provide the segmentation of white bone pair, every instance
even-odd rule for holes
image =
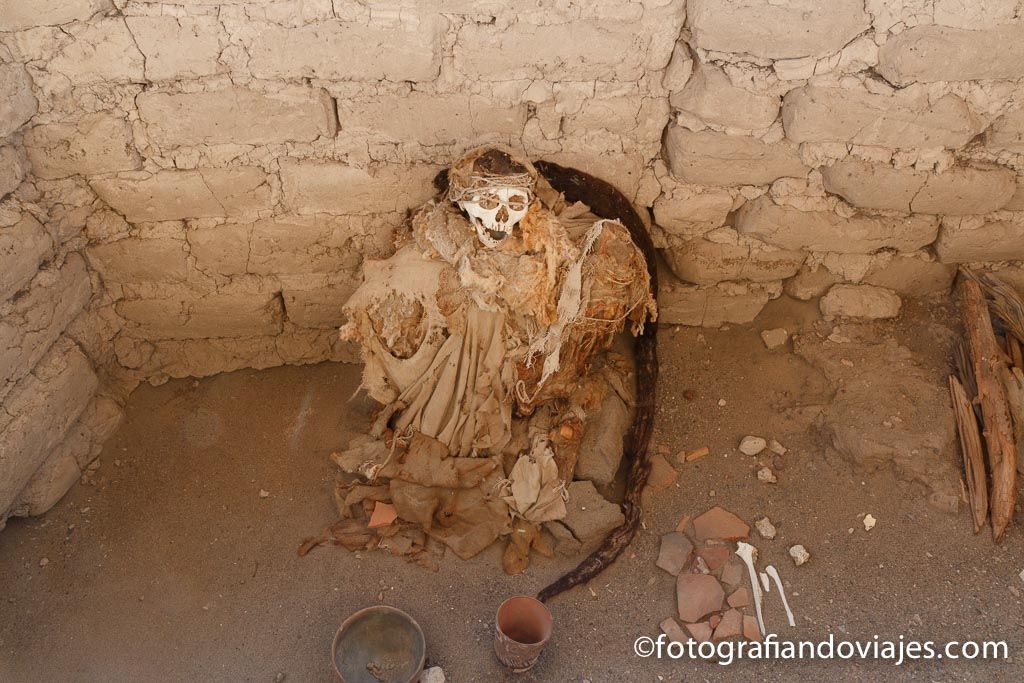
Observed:
[[[764,573],[760,574],[760,583],[754,564],[758,550],[753,546],[744,542],[738,542],[736,554],[742,559],[747,568],[751,584],[756,614],[760,631],[762,635],[766,634],[765,626],[762,609],[762,582],[766,593],[771,589],[768,580],[769,575],[774,581],[785,609],[789,626],[794,628],[795,622],[793,614],[789,606],[779,574],[775,567],[771,565],[767,566]]]

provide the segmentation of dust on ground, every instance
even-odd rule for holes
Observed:
[[[444,668],[450,681],[554,681],[811,680],[1018,681],[1024,679],[1024,609],[1010,588],[1023,589],[1024,536],[1020,511],[1003,545],[994,547],[986,531],[975,537],[966,511],[953,516],[927,504],[925,487],[901,481],[888,467],[869,473],[827,452],[809,421],[833,391],[824,375],[789,350],[767,351],[758,332],[779,326],[810,333],[818,316],[812,306],[783,299],[770,305],[754,324],[721,330],[663,329],[656,445],[665,444],[673,454],[707,445],[712,454],[680,467],[678,484],[647,497],[643,530],[623,558],[591,584],[554,599],[555,636],[535,670],[515,677],[498,667],[491,649],[494,610],[509,594],[532,594],[575,564],[575,560],[536,558],[525,574],[509,578],[501,572],[500,543],[468,562],[448,554],[436,574],[381,553],[352,553],[328,546],[299,559],[295,552],[301,540],[335,520],[330,455],[367,424],[367,405],[350,398],[359,382],[359,367],[337,364],[244,371],[138,389],[129,403],[127,421],[106,446],[93,485],[78,485],[42,518],[10,521],[0,540],[0,680],[281,680],[330,680],[329,643],[340,621],[359,608],[383,602],[410,612],[424,628],[429,661]],[[703,662],[639,659],[631,650],[638,635],[657,635],[659,621],[675,613],[674,578],[655,567],[659,535],[673,530],[682,515],[722,505],[750,522],[767,514],[779,529],[773,542],[754,537],[763,564],[779,567],[798,625],[790,630],[774,593],[767,598],[767,625],[785,638],[817,640],[832,634],[838,639],[1006,640],[1010,660],[905,664],[866,662],[739,662],[727,667]],[[950,310],[911,305],[898,322],[873,325],[880,338],[895,338],[940,383],[948,372]],[[776,485],[756,481],[756,458],[740,455],[735,446],[747,433],[777,439],[787,447]],[[808,547],[812,561],[794,568],[786,549],[796,542]],[[868,512],[879,520],[867,533],[859,517]]]

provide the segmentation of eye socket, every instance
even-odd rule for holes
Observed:
[[[483,209],[488,210],[492,210],[498,207],[498,201],[493,197],[488,196],[484,195],[486,196],[481,196],[476,199],[476,203]]]
[[[517,194],[510,197],[507,201],[509,208],[515,211],[524,211],[527,207],[527,199],[522,195]]]

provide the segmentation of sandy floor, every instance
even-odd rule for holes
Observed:
[[[757,332],[783,324],[794,330],[814,318],[812,309],[783,301],[773,304],[756,324],[722,331],[666,330],[661,342],[663,369],[657,443],[676,451],[709,445],[712,455],[683,467],[677,486],[649,497],[643,531],[627,556],[591,586],[560,597],[551,605],[557,623],[554,639],[538,667],[519,681],[821,680],[833,676],[838,680],[1017,681],[1024,679],[1024,609],[1009,587],[1024,589],[1024,518],[997,548],[986,533],[973,536],[967,514],[947,515],[926,505],[921,490],[898,481],[889,472],[861,473],[825,456],[798,406],[827,400],[829,389],[821,376],[790,352],[767,352]],[[0,536],[0,680],[281,680],[330,680],[329,647],[336,626],[351,611],[380,602],[401,607],[419,620],[427,636],[429,660],[444,667],[451,682],[507,680],[489,649],[494,609],[509,594],[534,592],[573,563],[540,559],[518,578],[502,574],[498,547],[467,563],[448,556],[435,574],[393,558],[324,547],[301,559],[294,553],[300,541],[334,520],[329,455],[364,425],[366,407],[347,401],[358,383],[358,367],[326,364],[310,367],[241,372],[138,389],[129,404],[127,422],[104,449],[96,486],[78,485],[50,513],[39,519],[12,520]],[[780,567],[799,626],[788,630],[777,601],[769,601],[767,623],[784,637],[861,639],[1006,640],[1012,659],[994,662],[936,662],[898,667],[874,662],[747,662],[729,665],[637,659],[631,652],[636,636],[657,634],[659,622],[674,611],[673,578],[654,567],[659,535],[673,529],[683,513],[698,514],[719,503],[750,521],[767,513],[780,529],[775,541],[756,540],[763,560]],[[756,481],[751,460],[734,450],[740,437],[748,433],[773,436],[790,448],[776,486]],[[947,350],[916,330],[938,314],[917,309],[886,331],[914,349],[941,382]],[[794,543],[804,543],[814,558],[795,568],[785,552]],[[865,533],[857,515],[869,512],[879,520],[875,530]]]

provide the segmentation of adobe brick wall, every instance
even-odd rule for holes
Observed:
[[[336,336],[342,303],[355,286],[363,259],[384,257],[404,212],[432,195],[431,177],[472,145],[502,143],[603,176],[652,213],[654,236],[666,259],[661,320],[699,326],[748,321],[783,291],[807,299],[836,286],[845,311],[870,311],[870,301],[947,292],[959,263],[985,263],[1020,285],[1024,280],[1024,2],[1017,0],[608,0],[524,4],[477,0],[0,0],[0,405],[0,516],[43,512],[75,480],[118,421],[124,398],[140,381],[353,357]]]

